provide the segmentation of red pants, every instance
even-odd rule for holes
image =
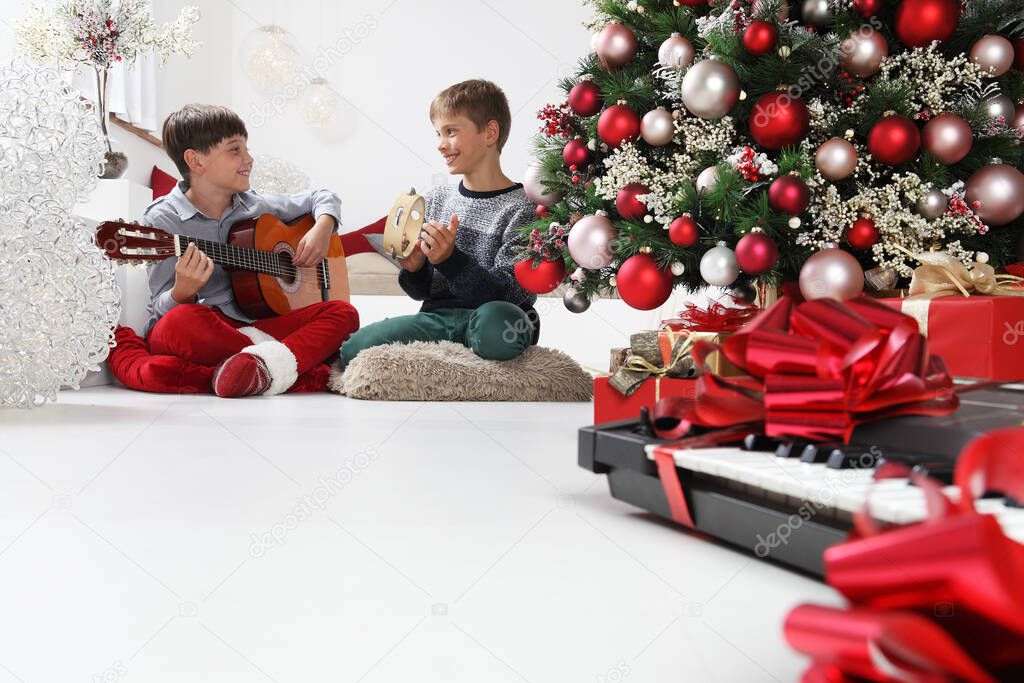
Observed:
[[[210,393],[213,370],[224,360],[248,347],[273,340],[281,343],[294,358],[294,372],[299,376],[289,391],[325,390],[328,372],[324,363],[337,353],[341,343],[359,327],[358,312],[347,302],[332,301],[313,305],[279,316],[256,321],[250,325],[230,318],[217,309],[197,304],[177,305],[158,321],[148,335],[149,356],[143,357],[135,348],[133,355],[116,364],[110,359],[118,379],[132,388],[163,393]],[[129,344],[126,354],[132,350]]]

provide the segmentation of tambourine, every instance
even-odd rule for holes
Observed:
[[[415,188],[411,188],[409,192],[400,194],[396,199],[387,219],[383,235],[383,244],[385,252],[398,259],[406,258],[412,253],[419,238],[425,219],[425,199],[416,193]]]

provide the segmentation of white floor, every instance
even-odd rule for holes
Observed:
[[[66,683],[72,681],[277,681],[414,681],[528,682],[795,681],[805,664],[783,641],[781,624],[789,609],[803,601],[841,604],[829,587],[681,532],[609,497],[605,481],[576,466],[576,428],[591,421],[590,404],[393,404],[360,402],[327,395],[238,400],[146,395],[108,386],[63,393],[59,403],[28,412],[0,411],[0,683]]]

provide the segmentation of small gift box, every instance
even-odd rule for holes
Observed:
[[[975,263],[969,268],[947,254],[930,252],[915,256],[925,264],[916,268],[907,298],[881,299],[885,304],[914,318],[918,323],[921,333],[927,337],[931,353],[942,357],[953,376],[1008,381],[1024,380],[1024,290],[1018,288],[1022,278],[1011,275],[999,275],[987,264]]]
[[[663,397],[695,398],[696,393],[696,379],[678,379],[654,377],[640,383],[632,394],[627,396],[611,386],[611,377],[599,377],[594,380],[594,424],[601,424],[618,420],[636,419],[644,407],[651,411]]]

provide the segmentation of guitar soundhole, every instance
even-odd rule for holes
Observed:
[[[279,252],[277,255],[279,261],[281,265],[281,272],[284,274],[278,278],[284,283],[288,285],[294,284],[296,280],[296,270],[293,266],[291,253],[285,252]]]

